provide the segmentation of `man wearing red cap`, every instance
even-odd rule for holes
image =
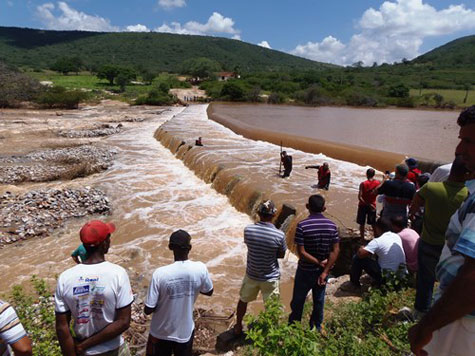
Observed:
[[[191,356],[194,336],[193,305],[200,293],[209,296],[213,295],[213,286],[206,265],[201,262],[190,261],[188,257],[191,246],[191,237],[185,230],[177,230],[170,236],[169,249],[173,251],[174,257],[174,263],[159,268],[154,271],[145,302],[144,312],[148,315],[153,313],[146,353],[147,356]]]
[[[80,239],[87,251],[88,257],[85,261],[63,272],[59,277],[55,294],[56,330],[63,355],[79,355],[126,356],[131,355],[121,335],[129,327],[131,315],[131,305],[134,299],[127,272],[121,267],[104,260],[110,246],[110,236],[115,230],[115,225],[96,220],[85,223],[80,232]],[[71,318],[73,321],[74,339],[70,331],[70,324]]]

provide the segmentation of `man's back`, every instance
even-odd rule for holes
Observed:
[[[253,279],[263,281],[277,280],[280,276],[279,265],[277,259],[278,252],[281,251],[285,252],[286,248],[285,234],[271,223],[262,221],[247,226],[244,230],[244,241],[248,248],[246,273]]]
[[[213,286],[206,266],[200,262],[187,260],[183,261],[177,261],[172,264],[158,268],[154,272],[145,303],[148,308],[156,308],[153,314],[150,330],[150,334],[154,337],[163,340],[167,340],[182,343],[187,342],[190,338],[194,329],[193,312],[193,305],[199,293],[206,293],[212,290]]]
[[[468,191],[463,182],[444,181],[446,182],[431,182],[427,183],[420,189],[418,193],[425,201],[424,207],[425,207],[422,236],[422,240],[433,245],[443,245],[445,241],[445,234],[450,218],[468,196]]]
[[[74,330],[78,339],[85,339],[98,332],[114,321],[116,310],[130,305],[133,301],[133,295],[127,273],[124,268],[109,262],[105,261],[97,264],[80,264],[65,271],[59,276],[55,295],[56,313],[64,313],[70,311],[74,321]],[[92,354],[101,353],[116,349],[123,343],[123,339],[119,336],[104,343],[95,346],[87,350],[86,354]]]
[[[296,244],[304,246],[305,251],[321,261],[327,259],[333,247],[333,245],[339,241],[337,225],[327,218],[321,213],[312,213],[310,216],[298,223],[295,236],[295,240]],[[299,260],[299,267],[303,270],[313,271],[319,268],[318,266],[301,258]]]
[[[386,232],[379,237],[374,239],[366,246],[364,248],[368,251],[378,256],[378,263],[382,269],[388,269],[393,271],[397,271],[400,264],[405,264],[406,260],[402,243],[401,238],[396,233],[390,232]]]
[[[366,203],[366,205],[376,206],[376,194],[372,191],[381,183],[377,180],[373,179],[369,179],[363,182],[362,181],[360,188],[361,188],[362,198]],[[364,205],[360,200],[359,204],[360,206],[364,206]]]
[[[406,263],[410,271],[417,271],[418,267],[418,261],[417,257],[418,243],[420,237],[418,233],[414,230],[410,228],[405,228],[398,233],[401,239],[404,251],[406,258]]]
[[[400,179],[395,179],[393,180],[389,180],[384,182],[382,186],[378,190],[378,194],[385,194],[386,198],[394,198],[404,200],[410,202],[416,190],[414,184],[410,183],[409,181],[405,181]]]

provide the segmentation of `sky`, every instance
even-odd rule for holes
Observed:
[[[410,59],[459,37],[475,34],[475,0],[390,0],[386,1],[366,0],[149,0],[65,0],[61,1],[29,0],[0,0],[0,26],[10,26],[57,30],[80,30],[105,32],[132,31],[149,31],[224,37],[243,41],[318,61],[343,65],[350,65],[361,60],[365,65],[399,62],[404,58]]]

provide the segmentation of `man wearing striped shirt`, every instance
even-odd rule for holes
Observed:
[[[0,301],[0,356],[9,356],[11,355],[10,351],[13,351],[13,355],[18,356],[28,356],[32,355],[32,351],[31,342],[26,333],[14,309],[7,303],[1,300]]]
[[[243,280],[240,292],[240,299],[237,306],[237,321],[234,327],[234,333],[239,336],[242,332],[242,321],[247,309],[247,304],[256,299],[260,290],[264,301],[268,298],[273,295],[279,296],[279,284],[280,274],[278,258],[283,258],[287,249],[285,235],[282,231],[276,228],[271,222],[276,213],[276,209],[274,204],[270,199],[260,204],[258,211],[260,221],[254,224],[247,226],[244,230],[244,241],[248,249],[246,274]]]
[[[315,328],[320,331],[323,320],[323,312],[326,283],[329,271],[336,261],[339,253],[339,240],[338,229],[336,225],[322,214],[325,210],[325,200],[320,194],[310,196],[309,200],[306,206],[310,214],[307,218],[298,223],[295,236],[295,242],[299,256],[299,260],[294,283],[293,295],[291,303],[291,313],[289,317],[289,323],[301,320],[304,305],[308,292],[312,289],[313,305],[313,310],[310,319],[310,327]]]

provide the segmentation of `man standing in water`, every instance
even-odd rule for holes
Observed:
[[[328,163],[324,162],[323,165],[306,166],[305,169],[318,169],[318,181],[317,188],[320,189],[328,190],[330,182],[331,174]]]
[[[281,152],[281,161],[284,167],[284,174],[282,175],[282,179],[283,178],[289,177],[292,170],[292,156],[287,154],[287,153],[288,152],[285,151]]]
[[[173,354],[177,356],[191,356],[194,336],[193,306],[200,293],[209,296],[213,295],[213,285],[205,264],[201,262],[189,261],[188,256],[191,249],[191,237],[185,230],[177,230],[171,234],[168,248],[173,251],[174,263],[159,268],[154,271],[145,302],[144,312],[148,315],[153,313],[146,353],[147,356],[168,356]]]
[[[115,231],[115,226],[95,219],[85,224],[80,231],[80,238],[90,256],[82,263],[63,272],[59,277],[55,294],[56,330],[63,355],[90,355],[129,356],[130,353],[121,335],[125,331],[129,328],[131,316],[131,305],[134,299],[127,272],[121,266],[105,261],[105,256],[109,250],[111,234]],[[70,330],[70,324],[71,318],[73,321],[74,339]]]
[[[437,278],[440,282],[439,290],[436,296],[437,300],[420,321],[409,330],[409,338],[411,349],[416,356],[427,355],[475,355],[475,179],[466,182],[470,195],[451,218],[446,234],[446,240],[437,269]],[[475,105],[463,110],[456,123],[460,126],[459,137],[460,141],[455,150],[456,156],[461,156],[466,167],[471,172],[475,172]]]
[[[323,313],[326,285],[326,281],[330,270],[336,261],[339,253],[339,240],[338,229],[335,223],[328,219],[322,214],[325,210],[325,199],[319,194],[310,196],[306,206],[310,214],[307,218],[298,223],[295,235],[295,241],[299,258],[295,279],[291,304],[291,313],[289,317],[289,323],[301,320],[304,305],[308,292],[312,289],[313,305],[313,310],[310,319],[310,327],[314,327],[320,331],[323,320]]]
[[[243,327],[242,324],[243,318],[246,312],[248,303],[255,300],[260,290],[264,301],[272,295],[280,296],[279,285],[280,274],[278,258],[284,258],[287,247],[284,232],[276,228],[271,222],[276,213],[276,209],[274,204],[270,199],[260,204],[258,211],[260,221],[254,224],[247,226],[244,230],[244,241],[248,248],[246,274],[243,280],[240,292],[240,298],[237,307],[237,320],[233,330],[236,335],[241,335]]]
[[[380,182],[374,178],[375,174],[375,169],[369,168],[366,173],[367,180],[361,183],[359,187],[359,191],[358,198],[359,201],[357,215],[357,222],[360,227],[360,238],[364,240],[365,232],[365,222],[372,226],[374,233],[374,226],[376,219],[376,196],[374,193],[374,189],[379,186]]]

